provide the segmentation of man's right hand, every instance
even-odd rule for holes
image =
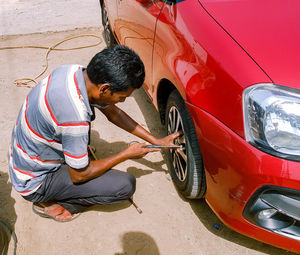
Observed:
[[[135,142],[137,143],[130,144],[127,149],[124,150],[124,152],[126,155],[128,159],[136,159],[144,157],[144,156],[150,152],[160,151],[160,149],[156,148],[147,148],[145,147],[149,144],[145,143],[141,143]]]
[[[79,183],[84,182],[90,180],[99,176],[116,165],[128,159],[136,159],[144,157],[147,153],[156,151],[160,151],[160,149],[154,148],[145,148],[147,145],[147,143],[133,143],[127,148],[123,151],[117,154],[107,158],[91,161],[90,161],[88,166],[84,168],[80,169],[74,169],[68,165],[68,168],[71,180],[75,183]]]

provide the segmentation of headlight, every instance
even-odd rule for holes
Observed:
[[[258,84],[245,89],[243,96],[244,118],[244,124],[246,140],[253,145],[266,152],[279,157],[300,161],[300,90],[272,84]]]

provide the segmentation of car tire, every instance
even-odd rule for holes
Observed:
[[[188,111],[184,101],[178,91],[174,90],[169,96],[166,109],[166,130],[168,134],[170,134],[178,131],[184,134],[177,139],[176,139],[175,143],[181,145],[183,149],[170,150],[166,152],[166,158],[172,179],[178,191],[185,197],[191,199],[198,199],[204,197],[206,190],[206,184],[204,167],[199,145],[193,122]]]
[[[106,7],[104,1],[101,6],[102,21],[103,29],[104,27],[103,35],[105,42],[107,46],[107,48],[109,48],[113,47],[116,43],[114,36],[111,30],[108,18]]]

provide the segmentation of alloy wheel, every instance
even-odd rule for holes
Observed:
[[[111,41],[110,30],[110,28],[107,12],[105,7],[105,5],[102,13],[103,17],[103,22],[104,32],[105,40],[108,45],[110,45]]]
[[[183,135],[176,139],[175,144],[181,145],[181,149],[173,149],[171,150],[172,164],[174,168],[176,174],[178,178],[181,182],[185,181],[187,174],[188,165],[187,163],[186,142],[182,120],[182,119],[178,110],[174,105],[170,109],[168,117],[168,134],[171,134],[175,132],[181,132]]]

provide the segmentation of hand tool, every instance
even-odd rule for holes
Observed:
[[[164,148],[168,149],[166,148],[175,149],[182,149],[182,146],[180,145],[155,145],[151,144],[144,147],[147,148]],[[136,141],[133,141],[128,144],[131,145],[135,143],[140,143]]]
[[[133,198],[130,198],[128,199],[131,204],[132,202],[132,204],[141,215],[142,211],[132,199]],[[94,150],[92,147],[93,146],[88,145],[88,149],[93,157],[95,159],[93,160],[98,160],[97,156],[95,155]]]
[[[93,157],[95,161],[96,159],[97,161],[97,158],[94,151],[94,147],[93,149],[92,146],[88,145],[88,149]]]
[[[168,148],[173,149],[177,148],[175,149],[179,148],[182,149],[182,146],[178,145],[170,145],[172,146],[164,145],[148,145],[144,148]]]
[[[137,205],[130,197],[129,200],[140,214],[142,214],[142,211]]]

